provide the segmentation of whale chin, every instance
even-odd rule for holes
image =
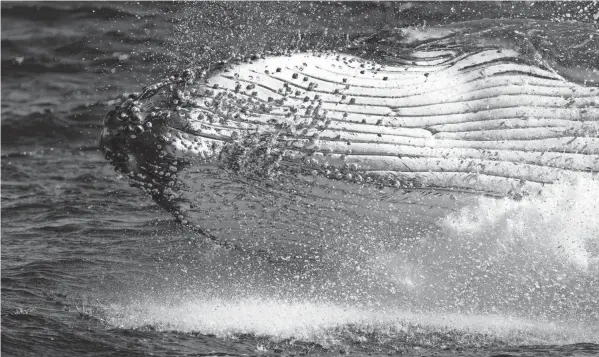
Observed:
[[[183,224],[193,227],[212,239],[262,249],[283,242],[317,250],[329,244],[314,244],[313,236],[330,243],[341,237],[373,234],[403,237],[418,225],[424,231],[437,229],[430,212],[451,210],[481,194],[516,198],[539,192],[544,185],[580,177],[594,179],[599,168],[599,99],[596,89],[569,82],[552,70],[524,63],[516,50],[496,48],[471,52],[438,49],[415,50],[408,56],[378,62],[343,53],[303,53],[255,58],[231,64],[223,63],[210,71],[190,70],[144,89],[141,93],[133,95],[108,114],[101,140],[102,151],[118,172],[127,175],[132,185],[140,188]]]

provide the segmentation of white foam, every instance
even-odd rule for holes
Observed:
[[[441,220],[442,232],[436,235],[423,235],[406,241],[395,251],[372,256],[370,269],[378,271],[380,278],[399,285],[407,295],[406,300],[414,302],[424,309],[434,307],[472,313],[491,312],[529,317],[540,316],[549,321],[565,320],[598,324],[599,318],[599,210],[599,181],[581,179],[574,182],[546,186],[540,195],[527,197],[521,200],[480,198],[477,203],[450,214]]]
[[[451,235],[459,239],[477,241],[483,243],[488,251],[496,254],[517,248],[532,254],[540,255],[585,272],[599,273],[599,181],[580,179],[572,183],[560,183],[545,187],[539,196],[534,196],[518,201],[507,199],[495,199],[481,198],[478,205],[465,208],[457,214],[447,217],[444,222]]]
[[[114,305],[109,308],[109,323],[122,328],[137,328],[149,325],[163,331],[196,332],[215,335],[222,338],[234,338],[239,335],[250,334],[257,337],[267,337],[274,341],[287,340],[318,343],[327,346],[349,338],[355,341],[364,342],[373,335],[378,339],[395,340],[416,345],[436,345],[435,335],[449,335],[449,343],[466,346],[472,344],[486,344],[498,341],[515,344],[556,343],[569,343],[599,341],[599,335],[596,329],[538,321],[530,321],[507,316],[486,315],[415,313],[396,308],[370,309],[328,303],[296,302],[256,298],[236,300],[192,300],[178,304],[151,302],[142,302],[126,305]]]

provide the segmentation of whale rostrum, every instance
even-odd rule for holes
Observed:
[[[265,198],[249,199],[266,189],[280,208],[284,195],[286,208],[300,197],[307,206],[296,211],[300,216],[305,209],[319,211],[315,202],[328,202],[320,206],[340,205],[342,212],[354,204],[372,208],[372,201],[387,201],[384,211],[394,208],[389,196],[421,192],[410,209],[427,205],[425,195],[436,196],[434,206],[444,207],[442,195],[463,192],[515,197],[537,192],[546,184],[583,177],[594,179],[599,168],[599,96],[597,88],[570,82],[548,67],[521,60],[521,55],[516,49],[494,48],[465,51],[433,49],[412,51],[409,58],[378,61],[348,53],[328,52],[310,52],[255,57],[234,63],[223,63],[212,68],[188,70],[147,88],[123,102],[107,116],[101,140],[102,149],[117,171],[127,175],[132,185],[138,186],[183,223],[203,229],[218,205],[231,206],[230,220],[249,221],[256,218],[239,218],[251,210],[262,211],[256,217],[266,218],[269,204]],[[294,216],[290,214],[266,225],[274,226]],[[251,234],[260,235],[257,222]]]

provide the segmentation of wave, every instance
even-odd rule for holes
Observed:
[[[17,145],[46,142],[50,142],[71,141],[82,138],[82,129],[87,129],[90,127],[85,124],[77,125],[59,115],[55,115],[49,112],[43,113],[34,113],[13,119],[2,120],[2,145]]]
[[[35,111],[25,114],[4,112],[1,127],[2,145],[22,145],[62,143],[67,144],[80,145],[83,139],[97,138],[101,129],[101,121],[104,116],[104,109],[122,101],[122,96],[88,104],[72,105],[64,111]],[[86,146],[85,150],[97,150],[95,144],[93,148]]]
[[[49,22],[61,21],[66,16],[71,16],[77,19],[86,18],[112,20],[116,18],[135,18],[143,13],[139,9],[133,6],[124,6],[113,4],[99,4],[95,5],[81,4],[38,4],[32,3],[28,4],[12,3],[12,4],[2,4],[3,17],[21,18],[27,20]]]
[[[22,57],[18,60],[12,59],[2,60],[1,65],[5,77],[9,72],[11,76],[23,75],[23,73],[31,74],[50,73],[77,73],[84,70],[85,66],[80,63],[74,62],[72,63],[56,62],[52,60],[46,60],[39,58],[26,58]]]

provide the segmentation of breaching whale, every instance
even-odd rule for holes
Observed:
[[[305,236],[336,237],[347,234],[357,226],[392,230],[411,229],[434,211],[451,209],[454,201],[468,200],[474,194],[516,197],[537,192],[545,185],[582,177],[595,178],[599,167],[599,91],[595,87],[569,81],[541,60],[533,61],[516,46],[448,46],[423,41],[392,56],[367,56],[358,51],[327,51],[256,55],[197,69],[190,69],[147,87],[127,99],[107,115],[101,139],[102,151],[115,168],[181,222],[220,242],[230,241],[256,247],[268,246],[267,238],[303,246],[312,245]],[[444,40],[448,33],[437,31],[435,37]]]

